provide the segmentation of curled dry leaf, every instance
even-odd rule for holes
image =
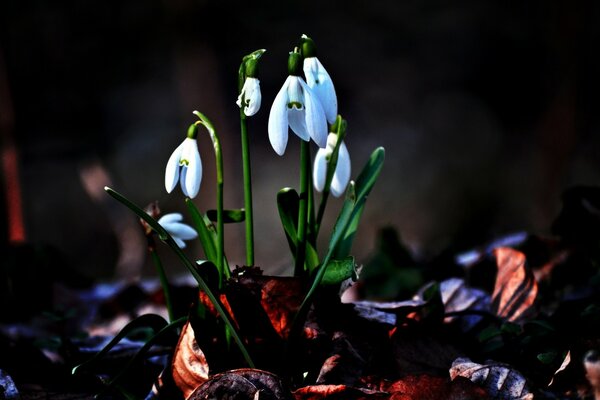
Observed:
[[[519,372],[507,365],[493,362],[489,362],[484,365],[473,362],[467,358],[457,358],[453,363],[449,372],[452,380],[461,377],[467,378],[484,388],[488,393],[490,399],[515,400],[529,400],[533,399],[533,394],[529,391],[526,380]]]
[[[209,376],[209,368],[204,354],[197,344],[192,326],[189,321],[184,326],[174,353],[174,358],[172,364],[172,374],[174,382],[183,393],[186,400],[194,390],[200,385],[208,380]]]
[[[261,400],[294,400],[291,393],[277,376],[269,372],[256,369],[247,368],[229,371],[214,376],[197,388],[188,398],[188,400],[223,399],[250,400],[260,399]]]
[[[342,303],[353,304],[356,311],[363,318],[395,326],[398,315],[407,315],[423,306],[427,303],[424,299],[424,292],[431,286],[431,282],[421,288],[412,299],[403,301],[382,301],[356,300],[353,296],[354,294],[350,288],[343,293],[341,299]],[[462,279],[456,278],[451,278],[440,283],[440,292],[445,308],[445,313],[456,312],[463,312],[471,310],[478,311],[489,311],[490,307],[490,299],[488,295],[481,290],[468,287]],[[461,316],[461,321],[465,329],[472,327],[481,318],[475,315],[469,316]],[[445,321],[449,321],[457,317],[448,317]]]
[[[498,316],[506,319],[512,322],[517,322],[532,311],[532,307],[535,301],[538,291],[538,287],[532,272],[527,266],[524,254],[513,249],[503,247],[495,250],[494,253],[496,257],[498,270],[492,298],[492,309]]]

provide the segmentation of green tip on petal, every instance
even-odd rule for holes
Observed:
[[[302,54],[305,58],[316,57],[316,46],[314,42],[311,38],[304,34],[301,37],[301,45],[300,43]]]
[[[289,53],[288,64],[288,74],[295,76],[301,76],[303,72],[303,56],[299,53],[299,49],[295,47],[294,51]]]
[[[196,139],[198,134],[198,127],[196,123],[193,124],[192,123],[188,129],[187,136],[187,138],[193,139]]]

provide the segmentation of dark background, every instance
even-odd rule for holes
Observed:
[[[225,152],[226,170],[225,207],[242,207],[236,76],[241,56],[262,47],[268,50],[261,63],[262,109],[250,122],[254,175],[257,264],[274,273],[288,273],[291,260],[276,211],[275,194],[283,186],[297,186],[298,140],[292,135],[285,156],[280,159],[269,146],[266,129],[271,102],[285,79],[287,55],[303,32],[315,39],[320,58],[332,76],[338,93],[339,111],[350,124],[346,141],[356,174],[377,145],[386,147],[386,165],[369,201],[354,251],[360,261],[365,260],[374,248],[377,229],[392,224],[418,258],[432,257],[450,246],[463,250],[505,233],[523,230],[546,235],[559,209],[561,192],[572,184],[595,184],[600,181],[600,145],[598,113],[600,5],[592,1],[420,1],[270,2],[131,0],[79,0],[75,1],[3,0],[0,4],[0,124],[4,154],[13,142],[17,151],[26,242],[54,249],[64,264],[90,277],[132,277],[153,272],[145,257],[145,242],[133,216],[100,189],[107,183],[143,206],[157,199],[163,212],[185,211],[180,190],[168,196],[164,189],[164,168],[169,155],[183,139],[195,108],[210,116],[219,131]],[[199,138],[205,178],[195,204],[204,211],[215,206],[213,157],[207,135]],[[226,251],[232,264],[244,263],[243,226],[227,226]],[[2,186],[3,209],[16,193]],[[9,238],[7,228],[1,232],[4,249]],[[175,260],[168,258],[171,269],[181,270]],[[3,227],[9,227],[5,211],[0,218]],[[192,245],[190,254],[200,258],[200,250]],[[340,203],[331,202],[332,215]]]

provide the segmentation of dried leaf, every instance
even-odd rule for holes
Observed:
[[[4,399],[9,400],[16,400],[20,398],[19,393],[11,377],[6,373],[0,369],[0,398],[4,400]]]
[[[198,387],[194,391],[186,400],[225,399],[248,400],[260,399],[261,400],[294,400],[291,393],[277,376],[269,372],[256,369],[251,369],[247,368],[229,371],[214,376]]]
[[[452,380],[461,377],[467,378],[483,387],[488,393],[491,399],[514,400],[528,400],[533,399],[533,394],[529,391],[526,380],[519,372],[507,365],[493,362],[489,362],[484,365],[472,362],[469,358],[457,358],[453,363],[449,373]]]
[[[296,400],[319,400],[323,399],[332,400],[355,400],[378,399],[389,399],[388,393],[368,389],[356,388],[344,385],[310,385],[298,389],[293,393]]]
[[[553,376],[548,384],[548,386],[550,386],[554,383],[554,379],[558,373],[559,373],[565,370],[569,365],[571,361],[571,353],[572,352],[568,351],[562,362],[561,366],[555,371]]]
[[[467,379],[457,379],[449,382],[447,378],[424,375],[418,375],[416,376],[408,376],[393,383],[387,390],[391,395],[390,400],[437,400],[441,399],[450,400],[466,400],[487,399],[486,392]]]
[[[174,353],[174,358],[172,364],[172,374],[174,382],[183,393],[186,400],[194,390],[200,385],[208,380],[209,376],[209,367],[204,354],[197,344],[192,326],[188,320],[184,327]]]
[[[494,290],[492,297],[492,308],[497,315],[512,322],[517,322],[532,311],[532,307],[537,295],[538,287],[532,272],[526,265],[525,255],[522,253],[513,249],[512,248],[499,248],[494,251],[497,261],[498,270]]]
[[[261,297],[260,302],[276,332],[283,338],[287,338],[292,325],[293,319],[298,310],[303,299],[302,282],[296,278],[276,277],[270,277],[264,284],[261,289]]]

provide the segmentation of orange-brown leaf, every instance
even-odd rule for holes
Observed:
[[[196,342],[194,332],[189,320],[184,327],[175,351],[172,366],[172,374],[174,382],[183,393],[186,398],[200,385],[208,380],[209,376],[209,367],[204,354]]]
[[[538,292],[538,287],[533,274],[526,264],[526,259],[524,254],[516,250],[509,248],[497,248],[494,252],[496,257],[498,270],[492,300],[492,308],[497,315],[513,322],[517,321],[531,311]]]

